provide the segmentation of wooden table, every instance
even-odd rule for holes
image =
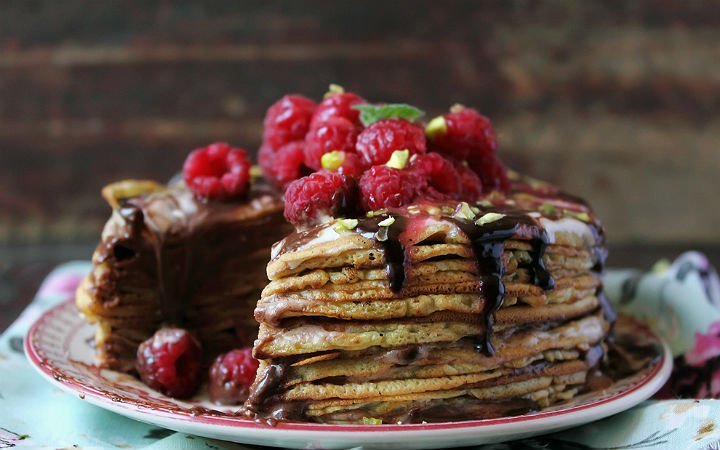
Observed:
[[[66,261],[80,259],[89,259],[94,245],[89,244],[70,244],[18,247],[0,249],[0,326],[0,332],[4,331],[32,299],[44,277],[57,265]],[[611,246],[608,264],[612,267],[648,268],[656,261],[662,258],[673,258],[687,249],[697,249],[706,253],[714,264],[720,266],[720,245],[715,246],[649,245],[636,244]]]

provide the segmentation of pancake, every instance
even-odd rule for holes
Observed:
[[[260,328],[253,355],[262,361],[245,408],[256,417],[286,420],[306,420],[333,423],[387,423],[468,419],[531,411],[574,398],[601,359],[613,317],[603,296],[600,275],[605,254],[603,230],[586,205],[573,200],[575,211],[541,208],[542,204],[557,202],[567,207],[570,200],[557,192],[548,198],[523,185],[506,197],[495,196],[492,202],[423,204],[370,214],[349,226],[341,218],[292,234],[274,246],[267,272],[270,282],[263,291],[254,313]]]
[[[247,199],[231,202],[204,202],[197,199],[181,185],[164,186],[157,183],[130,180],[105,187],[103,194],[113,208],[112,216],[105,226],[101,241],[94,252],[92,270],[79,287],[76,297],[77,307],[89,321],[98,325],[95,340],[98,365],[124,372],[134,370],[137,347],[164,325],[177,325],[190,330],[202,342],[208,360],[221,352],[251,343],[257,332],[257,323],[251,320],[256,298],[267,283],[263,267],[267,260],[267,248],[291,229],[282,219],[283,204],[276,194],[261,184],[255,183]]]

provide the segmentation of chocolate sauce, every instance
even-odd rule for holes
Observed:
[[[369,234],[380,243],[384,250],[385,266],[391,290],[398,293],[404,286],[407,278],[407,267],[405,249],[401,241],[400,236],[405,230],[408,221],[402,216],[394,217],[395,220],[391,226],[387,227],[383,227],[378,224],[389,216],[379,216],[377,217],[361,219],[358,224],[358,230],[365,234]]]
[[[528,399],[517,398],[508,400],[492,401],[472,401],[456,402],[448,401],[428,406],[412,408],[408,411],[385,419],[384,423],[410,424],[427,422],[428,423],[453,421],[473,419],[488,419],[526,414],[540,409],[536,402]]]

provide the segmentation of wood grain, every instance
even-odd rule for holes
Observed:
[[[168,178],[179,169],[187,150],[214,140],[226,140],[253,150],[258,146],[263,110],[286,91],[320,97],[329,82],[338,82],[374,101],[409,101],[435,115],[457,101],[476,106],[492,118],[500,134],[502,156],[510,165],[590,199],[603,218],[613,242],[708,244],[720,242],[720,65],[720,2],[675,0],[622,2],[526,1],[492,2],[454,1],[338,2],[102,2],[5,1],[0,12],[0,243],[94,242],[108,211],[98,194],[103,184],[124,177]]]

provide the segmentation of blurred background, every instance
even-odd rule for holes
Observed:
[[[65,259],[88,259],[110,212],[98,193],[105,183],[128,177],[166,180],[179,170],[189,150],[221,139],[256,152],[265,109],[282,94],[296,92],[320,99],[332,81],[373,101],[405,101],[426,110],[430,117],[457,102],[476,107],[493,120],[500,139],[500,155],[510,167],[553,182],[589,200],[604,220],[611,244],[610,265],[643,267],[688,248],[704,250],[717,265],[720,261],[720,2],[672,0],[582,2],[574,1],[289,1],[285,2],[51,1],[7,1],[0,7],[0,331],[23,308],[48,270]]]

